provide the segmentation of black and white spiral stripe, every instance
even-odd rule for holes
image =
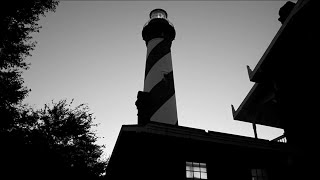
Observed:
[[[171,49],[170,51],[172,41],[162,38],[154,38],[147,43],[147,58],[145,71],[144,92],[150,92],[151,101],[150,110],[151,116],[150,120],[174,125],[178,123],[177,116],[176,102],[174,84],[172,63],[171,54]]]

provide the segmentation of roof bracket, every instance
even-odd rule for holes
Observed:
[[[251,79],[251,75],[253,71],[251,69],[248,64],[247,67],[247,68],[249,79]]]
[[[234,119],[236,115],[236,111],[233,105],[231,104],[232,111],[233,117]]]

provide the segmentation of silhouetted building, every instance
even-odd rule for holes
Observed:
[[[278,12],[281,16],[278,20],[284,23],[253,72],[248,67],[250,80],[256,83],[238,109],[233,111],[234,119],[252,123],[254,128],[258,124],[281,128],[285,129],[285,135],[270,141],[257,138],[257,134],[255,131],[255,138],[234,135],[179,126],[173,121],[164,119],[152,120],[152,101],[159,101],[151,98],[150,94],[157,85],[146,88],[148,82],[145,78],[144,92],[139,92],[136,104],[138,109],[138,125],[123,125],[108,164],[106,172],[106,179],[219,179],[256,180],[273,180],[294,179],[295,175],[301,177],[302,173],[306,173],[305,168],[293,164],[310,162],[302,160],[301,152],[307,143],[301,140],[308,137],[306,125],[302,125],[303,130],[299,131],[297,121],[304,119],[304,107],[297,107],[297,103],[307,103],[299,92],[308,92],[307,87],[304,81],[299,81],[299,77],[307,78],[307,74],[299,75],[301,61],[311,61],[311,56],[308,52],[312,38],[307,29],[315,26],[315,20],[313,14],[311,1],[297,1],[297,4],[288,3]],[[150,12],[150,20],[144,28],[143,37],[147,45],[147,52],[146,77],[148,76],[149,58],[154,61],[170,53],[170,46],[175,34],[172,24],[166,19],[167,13],[163,10],[157,9]],[[164,82],[173,88],[173,77]],[[171,56],[167,59],[171,66]],[[283,137],[287,138],[288,143],[284,142]],[[299,132],[307,134],[299,136]],[[302,48],[299,43],[305,43]],[[158,50],[151,56],[153,50]],[[304,106],[310,108],[310,103]],[[295,170],[302,171],[294,174]],[[312,94],[305,95],[310,98]],[[306,73],[306,68],[301,72]],[[169,96],[160,93],[159,95]],[[314,80],[316,76],[310,78]]]
[[[145,125],[123,125],[121,129],[115,146],[107,168],[106,179],[172,179],[225,179],[250,180],[254,179],[258,180],[275,180],[286,179],[287,168],[288,152],[286,144],[273,141],[264,140],[234,135],[203,130],[166,124],[164,123],[150,122]]]
[[[315,121],[318,117],[316,113],[314,101],[318,93],[318,81],[316,55],[316,36],[319,32],[317,25],[318,20],[315,9],[319,7],[314,0],[299,0],[296,4],[288,1],[279,11],[281,27],[253,71],[248,65],[249,80],[256,83],[236,111],[232,106],[234,119],[237,120],[252,123],[255,128],[255,124],[257,124],[284,129],[284,134],[274,141],[286,141],[291,151],[289,159],[290,177],[296,179],[304,179],[309,175],[312,168],[311,163],[315,157],[313,151],[316,141],[317,141],[314,128]]]

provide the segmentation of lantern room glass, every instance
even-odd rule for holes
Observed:
[[[162,18],[166,19],[167,17],[166,18],[166,13],[164,11],[160,10],[155,10],[155,11],[151,13],[150,18],[151,19],[158,18]]]

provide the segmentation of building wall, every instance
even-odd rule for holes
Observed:
[[[184,138],[145,133],[127,132],[122,132],[121,143],[114,152],[107,171],[107,179],[186,179],[186,161],[193,162],[207,163],[207,172],[208,179],[223,180],[227,179],[248,180],[252,179],[251,172],[251,168],[266,169],[271,180],[284,179],[287,166],[287,153],[276,150],[269,150],[249,148],[245,146],[228,145],[221,143],[215,143],[196,140],[186,137]]]

